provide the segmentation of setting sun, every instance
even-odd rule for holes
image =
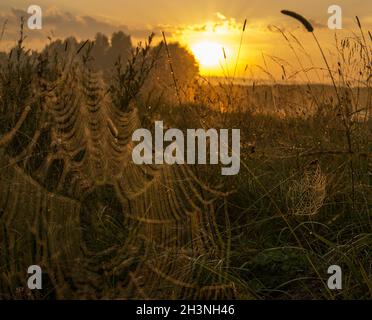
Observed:
[[[0,0],[0,304],[13,313],[27,308],[15,308],[11,301],[25,300],[28,309],[42,301],[114,301],[130,317],[148,320],[159,318],[238,317],[256,306],[255,301],[279,301],[372,300],[372,0],[315,0],[309,1],[279,0],[190,0],[184,1],[150,0]],[[282,311],[259,303],[257,312]],[[314,315],[323,311],[311,307]],[[61,311],[70,312],[61,302]]]
[[[206,69],[216,69],[224,59],[224,49],[227,53],[227,49],[220,44],[215,42],[205,41],[197,43],[191,47],[191,49],[196,58],[199,63],[201,68]]]

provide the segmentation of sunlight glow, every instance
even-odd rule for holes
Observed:
[[[252,63],[255,59],[254,55],[257,51],[251,46],[248,52],[249,46],[247,42],[243,42],[240,51],[239,59],[238,60],[239,45],[242,36],[243,22],[237,22],[234,18],[230,18],[219,12],[218,11],[213,19],[209,19],[204,22],[197,24],[183,26],[179,31],[176,37],[178,41],[186,46],[195,57],[199,65],[200,74],[204,76],[228,76],[235,73],[235,67],[237,75],[242,75],[245,71],[248,64]],[[257,35],[248,27],[246,31],[250,30],[250,36],[253,37]]]
[[[199,63],[201,68],[210,69],[216,69],[223,62],[225,58],[223,49],[227,55],[228,49],[223,47],[221,44],[215,42],[205,41],[201,41],[192,46],[191,49],[196,58]]]

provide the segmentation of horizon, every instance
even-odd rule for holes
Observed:
[[[244,309],[235,301],[260,300],[363,300],[372,298],[372,232],[372,33],[371,0],[340,0],[336,6],[322,0],[302,1],[190,0],[186,2],[161,0],[54,1],[42,0],[32,5],[23,0],[13,0],[11,4],[0,3],[0,300],[121,300],[126,315],[171,315],[239,317]],[[167,300],[180,301],[168,306]]]
[[[257,0],[247,4],[239,0],[233,5],[223,0],[211,5],[210,1],[202,6],[203,10],[195,11],[196,1],[190,1],[188,6],[182,5],[185,14],[174,17],[171,13],[181,10],[181,4],[172,5],[160,0],[153,2],[144,10],[142,15],[138,15],[139,4],[147,1],[126,1],[122,19],[120,18],[122,5],[115,0],[109,0],[110,5],[99,5],[97,1],[92,2],[82,1],[76,4],[71,1],[58,1],[51,5],[44,1],[39,1],[43,14],[43,26],[41,30],[25,30],[25,47],[32,49],[39,50],[46,46],[50,40],[65,39],[72,36],[78,40],[93,39],[98,32],[109,36],[114,32],[120,30],[131,36],[133,45],[143,40],[154,31],[156,44],[162,41],[162,32],[164,32],[169,43],[178,42],[197,58],[202,76],[233,78],[262,78],[265,72],[269,72],[279,81],[283,72],[282,67],[293,68],[293,74],[299,69],[309,69],[315,66],[319,70],[324,67],[322,58],[310,34],[296,21],[279,13],[283,9],[289,9],[298,12],[310,21],[332,66],[336,64],[336,59],[332,56],[335,49],[335,38],[340,39],[359,31],[355,17],[357,15],[366,31],[372,26],[372,16],[366,9],[368,5],[359,0],[357,5],[345,0],[338,3],[342,8],[342,30],[331,30],[327,28],[327,21],[330,15],[327,11],[329,4],[323,0],[313,1],[312,5],[295,3],[290,0],[279,4],[273,1],[261,6]],[[15,45],[18,39],[20,16],[28,18],[27,1],[19,0],[10,5],[0,4],[0,25],[6,24],[2,41],[0,41],[0,50],[5,52]],[[313,69],[306,72],[311,82],[328,83],[327,74],[323,73],[319,76]],[[298,56],[292,52],[291,46],[296,46]],[[295,82],[308,81],[305,76]],[[285,38],[277,28],[283,31],[289,42]],[[299,67],[298,58],[302,63]]]

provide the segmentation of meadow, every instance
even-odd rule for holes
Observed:
[[[0,299],[358,299],[372,299],[372,165],[372,144],[371,35],[363,30],[358,19],[358,33],[337,42],[337,66],[330,66],[327,62],[316,71],[327,76],[327,84],[306,80],[307,71],[296,66],[306,81],[295,83],[283,65],[283,75],[279,80],[235,82],[229,77],[212,80],[198,74],[196,60],[176,44],[153,44],[152,39],[128,50],[108,67],[106,57],[115,55],[111,49],[101,52],[94,41],[58,40],[39,52],[27,50],[23,43],[23,33],[13,51],[0,54]],[[239,128],[241,132],[241,156],[240,173],[234,176],[221,176],[219,165],[156,165],[136,166],[131,159],[131,134],[139,127],[153,129],[154,121],[164,121],[167,128]],[[31,291],[26,288],[27,268],[34,263],[43,268],[43,290]],[[343,269],[343,290],[329,290],[327,268],[337,264]],[[116,37],[128,41],[122,33]]]

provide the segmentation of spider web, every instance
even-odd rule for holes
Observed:
[[[132,163],[131,154],[134,146],[130,136],[141,125],[137,107],[132,103],[126,111],[119,110],[104,91],[99,75],[88,69],[72,68],[59,79],[54,82],[42,97],[44,103],[32,105],[28,114],[13,129],[10,136],[3,136],[0,141],[4,148],[2,157],[0,187],[1,201],[1,265],[4,270],[0,283],[1,292],[7,297],[14,296],[14,283],[24,283],[24,274],[29,264],[41,264],[48,276],[48,282],[56,297],[119,298],[226,298],[234,296],[236,290],[224,271],[224,264],[228,254],[216,222],[215,202],[223,196],[198,178],[198,171],[185,166],[139,166]],[[31,121],[37,122],[36,128],[24,134]],[[110,284],[114,278],[115,285]]]

